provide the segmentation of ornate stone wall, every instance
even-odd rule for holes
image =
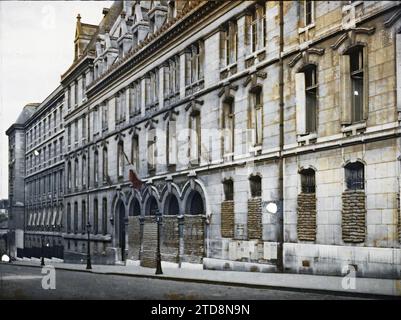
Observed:
[[[145,217],[143,228],[143,250],[141,256],[141,266],[145,267],[156,268],[156,260],[157,238],[157,224],[155,221],[154,217]]]
[[[227,238],[233,238],[234,236],[234,201],[232,200],[226,200],[221,203],[221,233],[222,237]]]
[[[204,236],[205,230],[204,221],[204,217],[200,215],[185,215],[184,220],[183,241],[184,239],[184,252],[185,258],[183,259],[187,262],[196,263],[201,263],[204,255]]]
[[[140,217],[138,216],[129,216],[128,219],[128,259],[137,260],[139,260],[139,256],[141,244],[141,228]]]
[[[262,237],[262,201],[261,197],[255,197],[248,200],[248,218],[247,223],[248,235],[248,239],[261,239]]]
[[[316,241],[316,198],[315,193],[302,193],[298,195],[297,204],[298,204],[297,213],[297,230],[298,240],[309,241]]]
[[[347,191],[343,192],[342,197],[342,204],[343,208],[342,213],[342,237],[344,242],[360,243],[365,241],[366,228],[365,224],[366,218],[365,192],[361,190],[357,190],[353,191]]]
[[[165,261],[177,263],[178,262],[179,248],[179,224],[177,216],[163,216],[163,220],[161,232],[161,255],[162,261]]]

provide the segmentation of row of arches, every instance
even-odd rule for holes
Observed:
[[[187,214],[192,215],[205,214],[204,196],[198,190],[192,190],[189,194],[185,202],[181,201],[180,197],[174,193],[169,193],[162,202],[155,194],[150,194],[141,202],[137,197],[133,198],[128,208],[128,216],[137,216],[141,215],[148,216],[156,215],[158,210],[163,215],[174,215]]]

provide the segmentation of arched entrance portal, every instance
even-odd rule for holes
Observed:
[[[117,205],[116,210],[116,211],[118,218],[117,225],[116,223],[117,228],[118,242],[118,246],[121,251],[120,250],[121,256],[121,261],[125,261],[126,238],[125,217],[125,207],[124,203],[120,200]]]
[[[197,190],[192,190],[189,194],[186,200],[185,209],[184,225],[183,240],[184,244],[183,261],[194,263],[202,263],[205,251],[204,252],[205,245],[204,241],[205,237],[205,222],[204,218],[205,212],[205,203],[201,193]]]
[[[146,208],[145,215],[149,216],[151,215],[155,215],[157,210],[158,206],[157,202],[154,196],[151,196],[148,201],[147,204]]]
[[[190,195],[188,201],[188,213],[191,215],[198,215],[203,214],[205,213],[203,200],[202,197],[198,191],[193,191]]]
[[[136,199],[134,199],[131,205],[130,209],[129,216],[139,216],[141,214],[141,210],[139,201]]]
[[[166,204],[165,209],[163,213],[165,215],[179,215],[179,206],[178,201],[176,196],[172,194],[173,195],[169,195],[166,201]]]

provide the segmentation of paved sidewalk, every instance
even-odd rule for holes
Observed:
[[[182,281],[187,281],[222,284],[229,285],[239,285],[257,287],[262,287],[280,289],[323,291],[329,291],[336,292],[340,294],[362,294],[392,296],[401,297],[401,280],[362,278],[355,278],[355,289],[344,289],[342,285],[344,278],[335,276],[325,276],[313,275],[270,273],[206,270],[200,269],[199,266],[187,264],[181,268],[174,267],[167,264],[163,264],[163,275],[155,275],[155,269],[141,267],[135,264],[123,265],[92,265],[92,270],[86,270],[86,265],[78,264],[69,264],[58,261],[45,259],[46,265],[52,265],[57,269],[69,270],[102,274],[109,274],[142,277],[158,278],[167,280]],[[31,266],[40,267],[40,259],[35,259],[14,261],[12,265]]]

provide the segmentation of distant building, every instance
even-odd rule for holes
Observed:
[[[401,277],[400,159],[401,79],[401,1],[117,1],[108,9],[103,9],[104,17],[99,26],[84,24],[78,15],[74,42],[75,58],[72,65],[61,77],[61,84],[42,104],[25,106],[25,116],[7,131],[10,141],[10,200],[18,249],[39,247],[42,235],[56,247],[63,243],[65,261],[80,262],[85,260],[87,222],[91,225],[91,249],[95,263],[113,263],[126,260],[138,260],[144,266],[155,267],[156,227],[154,216],[158,209],[163,214],[161,259],[182,266],[190,262],[201,268],[268,272],[282,271],[298,273],[340,275],[353,266],[361,277]],[[146,184],[141,190],[133,189],[129,181],[129,170],[135,171]]]

